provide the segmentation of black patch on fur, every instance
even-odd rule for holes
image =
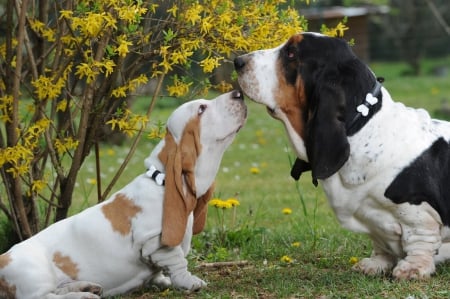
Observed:
[[[407,202],[411,204],[418,205],[424,202],[429,203],[439,214],[444,225],[450,226],[450,144],[442,138],[439,138],[425,151],[415,160],[399,174],[389,186],[384,195],[395,203],[398,204]]]

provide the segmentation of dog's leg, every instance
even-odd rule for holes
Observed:
[[[97,284],[89,282],[83,281],[72,281],[63,284],[59,286],[53,293],[46,296],[45,299],[100,299],[103,291],[101,286]]]
[[[448,242],[444,243],[443,243],[439,249],[438,254],[434,257],[434,261],[436,264],[439,263],[446,262],[444,261],[450,260],[450,243]]]
[[[398,262],[397,266],[393,269],[393,276],[398,279],[425,279],[430,277],[435,271],[434,257],[438,251],[441,245],[440,226],[438,222],[431,223],[429,221],[422,227],[412,227],[402,226],[402,241],[403,249],[406,253],[406,257]]]
[[[196,276],[191,274],[187,269],[187,261],[184,256],[184,253],[180,246],[174,247],[163,247],[157,250],[151,254],[150,258],[153,263],[159,267],[167,271],[173,286],[176,288],[192,291],[194,291],[206,286],[205,282]]]
[[[396,261],[396,257],[393,256],[385,252],[379,247],[375,241],[373,241],[373,250],[370,258],[365,258],[363,259],[353,266],[353,270],[363,273],[367,275],[376,275],[390,273]]]

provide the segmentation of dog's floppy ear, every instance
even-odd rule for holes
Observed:
[[[200,154],[201,148],[199,137],[199,119],[195,118],[187,123],[178,144],[176,143],[172,134],[168,131],[165,138],[165,144],[158,156],[161,161],[165,166],[165,189],[163,209],[162,240],[162,244],[171,247],[179,245],[182,241],[185,234],[188,216],[194,210],[197,201],[196,197],[195,178],[195,166],[198,155]]]
[[[205,194],[198,198],[196,206],[194,210],[194,215],[193,234],[197,234],[203,231],[206,221],[207,211],[208,207],[207,205],[209,201],[212,197],[214,190],[215,184],[213,183],[210,187]]]
[[[345,93],[342,87],[337,83],[330,81],[322,80],[328,83],[316,85],[310,104],[309,117],[306,128],[306,138],[305,142],[308,157],[312,170],[313,179],[326,179],[340,169],[349,157],[350,149],[346,134],[345,119],[345,106],[346,102]]]

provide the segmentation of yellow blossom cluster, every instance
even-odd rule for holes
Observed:
[[[349,29],[345,24],[346,23],[346,19],[344,19],[344,20],[338,23],[335,27],[329,28],[325,25],[322,25],[321,30],[322,33],[329,36],[334,37],[342,37],[344,36],[344,32]]]
[[[23,131],[23,135],[21,137],[22,143],[16,145],[3,148],[0,149],[0,167],[2,167],[6,164],[8,164],[6,171],[15,177],[27,174],[30,170],[31,164],[34,158],[34,152],[38,147],[45,131],[49,126],[51,122],[47,119],[40,119]]]
[[[217,208],[224,209],[230,209],[232,208],[240,205],[240,202],[235,198],[229,198],[226,200],[222,200],[219,198],[214,198],[209,201],[209,205]]]
[[[113,118],[105,123],[111,125],[112,129],[118,129],[126,134],[130,137],[134,136],[137,132],[146,126],[148,119],[145,115],[141,115],[133,113],[130,109],[124,109],[118,117]]]
[[[177,2],[172,6],[168,8],[166,12],[176,18],[178,26],[165,32],[166,43],[159,48],[160,62],[153,71],[153,76],[172,71],[176,65],[189,68],[193,64],[198,64],[205,74],[213,73],[231,54],[275,46],[295,33],[301,32],[306,25],[304,20],[295,9],[290,7],[280,10],[278,6],[286,1],[246,1],[238,2],[230,0],[211,0],[213,1]],[[173,78],[173,83],[166,88],[172,96],[182,96],[189,92],[190,84],[186,81],[181,83],[177,78]],[[229,90],[232,86],[223,84],[218,86],[221,92]]]

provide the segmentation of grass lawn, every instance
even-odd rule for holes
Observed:
[[[208,288],[194,294],[186,294],[172,290],[161,291],[150,288],[144,289],[127,296],[119,296],[115,298],[333,298],[450,298],[450,262],[437,267],[437,275],[427,281],[398,282],[389,277],[368,277],[351,271],[352,262],[370,255],[372,245],[366,236],[346,231],[337,222],[320,187],[316,188],[312,185],[310,174],[304,174],[299,184],[289,177],[290,166],[294,156],[281,123],[270,118],[262,106],[248,101],[249,109],[248,122],[224,156],[217,179],[215,196],[224,200],[231,197],[239,199],[240,205],[232,209],[220,210],[210,206],[206,231],[193,238],[193,248],[189,258],[191,271],[208,282]],[[450,59],[427,63],[423,77],[400,77],[405,66],[395,63],[377,63],[372,65],[376,74],[386,78],[385,85],[395,99],[413,107],[423,107],[433,111],[439,107],[443,99],[450,99],[450,77],[439,78],[430,76],[427,70],[438,64],[450,65]],[[95,203],[95,168],[92,156],[80,173],[73,212],[77,212]],[[102,183],[105,187],[127,152],[127,147],[107,147],[102,148]],[[131,162],[114,189],[118,189],[144,170],[143,160],[150,152],[155,144],[143,139]],[[173,109],[174,105],[160,105],[152,116],[154,122],[164,121]],[[203,267],[204,263],[247,260],[245,265],[213,268]],[[141,97],[135,104],[139,105],[150,99]]]

